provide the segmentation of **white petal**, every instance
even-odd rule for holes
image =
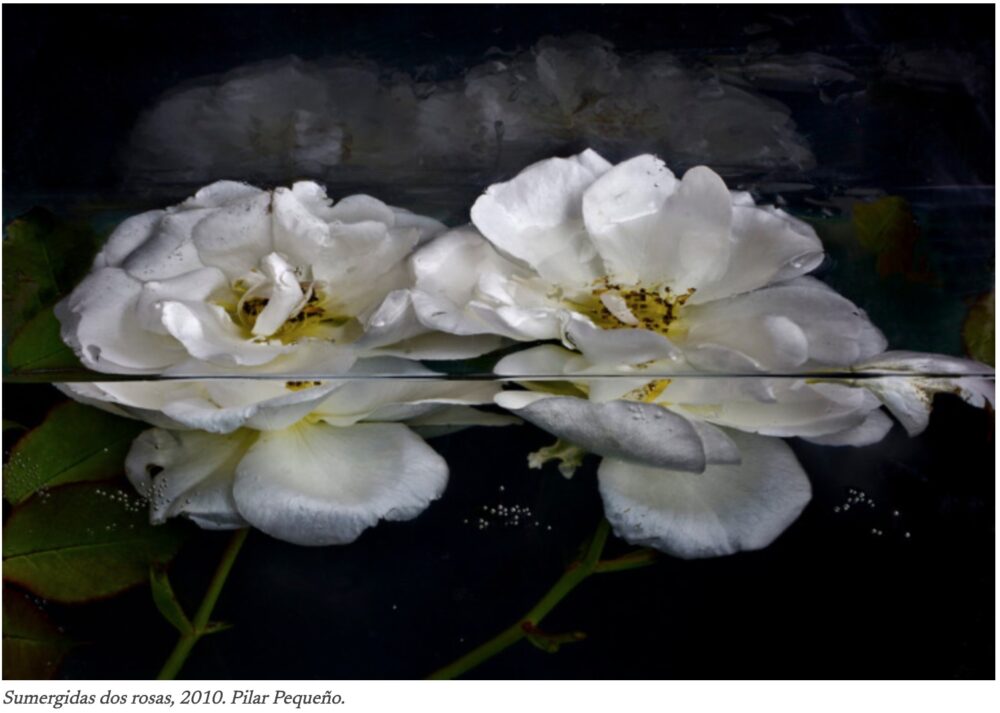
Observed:
[[[921,433],[928,425],[934,397],[936,393],[953,393],[974,407],[982,408],[995,405],[995,387],[994,370],[986,365],[970,360],[942,355],[902,351],[885,352],[855,368],[859,372],[894,373],[899,375],[865,379],[857,383],[876,394],[912,436]]]
[[[262,434],[237,467],[234,493],[237,508],[247,521],[272,536],[297,544],[310,545],[344,544],[353,541],[366,529],[381,520],[404,520],[413,518],[442,494],[447,481],[447,464],[421,439],[401,424],[360,424],[343,429],[318,423]]]
[[[350,425],[362,420],[403,420],[427,413],[444,404],[459,405],[490,404],[500,389],[499,383],[484,381],[446,381],[429,378],[421,380],[375,378],[368,380],[344,381],[321,403],[314,407],[313,413],[315,417],[333,425]]]
[[[865,446],[880,442],[891,429],[893,421],[880,409],[870,412],[861,424],[845,430],[821,436],[808,437],[804,439],[820,445],[837,446]]]
[[[418,230],[418,244],[423,244],[435,238],[446,231],[447,227],[439,221],[429,217],[416,214],[403,208],[391,207],[394,217],[394,223],[397,228],[406,228]]]
[[[228,180],[220,180],[202,188],[192,197],[183,202],[178,208],[182,209],[201,208],[216,208],[235,203],[242,203],[247,200],[266,193],[260,189],[246,183]]]
[[[554,345],[540,345],[511,354],[500,359],[494,367],[494,372],[499,375],[510,376],[552,376],[570,373],[586,366],[586,361],[570,350]]]
[[[681,378],[673,379],[656,401],[684,415],[730,428],[773,436],[791,436],[814,437],[840,432],[860,425],[870,412],[880,407],[878,399],[850,385],[837,383],[825,384],[786,379],[769,379],[765,395],[761,394],[757,378]]]
[[[222,307],[200,302],[164,302],[160,304],[161,320],[166,330],[183,345],[190,355],[198,359],[226,366],[252,366],[261,365],[271,361],[279,355],[292,351],[296,345],[287,345],[276,341],[260,342],[247,339]]]
[[[136,373],[153,373],[172,363],[183,354],[175,339],[143,330],[135,312],[142,287],[141,283],[119,268],[103,268],[89,274],[66,299],[57,304],[55,313],[61,324],[61,336],[74,350],[86,367],[103,372]]]
[[[811,498],[810,483],[791,450],[779,439],[732,432],[730,436],[739,448],[742,458],[741,465],[710,465],[699,475],[639,465],[621,460],[606,458],[598,469],[599,483],[606,514],[616,534],[632,544],[646,545],[681,558],[713,557],[766,547],[794,521]]]
[[[370,221],[381,223],[393,227],[395,223],[395,213],[389,206],[374,197],[362,194],[357,194],[344,197],[338,201],[322,215],[324,220],[351,223]],[[309,186],[311,191],[317,191],[325,196],[318,184],[296,183],[293,187],[294,194],[302,200],[302,186]],[[313,205],[306,204],[314,212],[318,212]]]
[[[679,183],[662,162],[650,156],[641,156],[620,164],[597,180],[584,196],[584,214],[588,228],[610,274],[615,281],[627,284],[667,285],[679,292],[700,286],[725,272],[729,258],[732,205],[729,192],[719,175],[704,167],[692,168]]]
[[[361,350],[368,350],[396,343],[427,332],[428,328],[419,321],[413,306],[413,302],[410,290],[400,289],[389,293],[373,313],[365,320],[363,336],[353,343],[354,348]]]
[[[213,292],[227,285],[226,275],[219,268],[208,267],[198,269],[164,280],[153,280],[144,283],[136,305],[136,317],[142,329],[165,335],[170,335],[163,325],[161,308],[164,301],[190,300],[201,301],[208,299]]]
[[[768,207],[754,207],[751,199],[748,206],[733,205],[732,246],[728,269],[715,281],[702,285],[690,299],[688,304],[698,304],[754,290],[775,282],[790,280],[813,271],[823,261],[823,246],[811,226],[794,218],[783,211]]]
[[[310,210],[313,199],[304,200],[302,191],[279,188],[274,191],[273,208],[275,249],[285,255],[293,264],[310,266],[315,279],[335,285],[338,298],[343,299],[343,294],[365,288],[372,280],[391,271],[400,265],[420,239],[420,230],[412,227],[393,229],[394,215],[388,206],[368,196],[352,196],[339,212],[337,206],[319,215]],[[371,216],[362,220],[347,220],[363,215]]]
[[[681,351],[665,337],[657,333],[639,329],[621,329],[605,330],[594,325],[586,319],[573,314],[565,329],[565,341],[580,351],[588,362],[595,368],[641,364],[645,362],[663,359],[676,360],[681,356]]]
[[[598,403],[575,397],[552,397],[534,400],[530,403],[514,410],[515,414],[562,439],[596,454],[624,459],[634,462],[692,472],[702,472],[706,464],[704,447],[698,433],[688,420],[661,407],[645,403],[622,401]],[[504,392],[495,399],[499,405],[509,408],[517,401],[507,395],[517,392]]]
[[[214,433],[229,433],[245,426],[258,430],[278,430],[289,427],[311,413],[337,386],[332,382],[322,382],[315,386],[291,390],[284,382],[276,380],[259,381],[234,379],[232,380],[205,381],[200,394],[173,398],[161,408],[164,414],[187,427]]]
[[[245,522],[236,509],[232,494],[233,479],[237,465],[256,436],[253,432],[243,431],[225,436],[214,435],[198,432],[151,429],[139,435],[133,443],[125,462],[126,474],[139,493],[150,500],[150,520],[155,524],[164,522],[167,518],[179,515],[187,516],[203,527],[211,529],[225,529],[246,526]]]
[[[736,309],[732,314],[717,312],[707,317],[700,315],[691,318],[691,326],[684,339],[686,347],[685,355],[692,364],[701,369],[716,371],[728,368],[739,368],[741,357],[746,357],[756,370],[781,372],[790,371],[806,363],[809,357],[809,341],[804,331],[793,320],[780,315],[762,314],[750,316]]]
[[[121,266],[131,275],[141,280],[165,280],[204,267],[196,247],[192,241],[192,234],[198,223],[212,212],[204,209],[176,212],[167,212],[160,219],[150,237],[137,247],[122,261]]]
[[[258,316],[251,331],[256,336],[269,336],[279,329],[292,314],[302,306],[304,293],[299,283],[299,278],[293,267],[276,253],[272,253],[263,258],[261,265],[262,271],[269,281],[270,292],[267,304]]]
[[[192,228],[192,239],[204,264],[218,267],[232,280],[237,279],[256,266],[263,257],[272,251],[271,210],[271,193],[251,192],[247,196],[210,211]]]
[[[505,339],[491,334],[455,335],[436,332],[430,332],[396,342],[388,346],[379,347],[371,352],[375,354],[421,360],[458,360],[474,358],[497,350],[509,344]]]
[[[119,267],[129,254],[153,235],[165,211],[161,210],[153,210],[128,218],[115,228],[95,259],[94,267]]]
[[[796,335],[782,322],[777,322],[772,318],[783,318],[798,326],[808,343],[808,362],[826,365],[847,366],[882,352],[887,344],[884,336],[868,319],[864,311],[819,281],[806,277],[726,299],[699,305],[686,305],[681,317],[689,328],[681,346],[686,350],[706,345],[725,347],[741,353],[766,367],[786,368],[801,356]],[[764,322],[770,318],[771,329],[768,334]],[[748,326],[740,329],[741,322]]]
[[[415,278],[415,291],[413,303],[420,320],[429,327],[456,334],[480,333],[489,330],[489,326],[467,311],[466,307],[473,298],[478,284],[484,274],[493,274],[506,278],[524,271],[492,249],[492,245],[473,227],[469,226],[445,233],[422,247],[411,256],[410,262]]]
[[[598,160],[588,151],[581,156],[548,159],[528,167],[510,181],[492,185],[474,204],[471,213],[473,223],[499,249],[533,266],[542,276],[561,284],[586,284],[598,275],[591,263],[597,254],[588,239],[583,225],[582,202],[583,193],[605,169],[603,162]]]

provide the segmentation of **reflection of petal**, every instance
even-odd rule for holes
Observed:
[[[796,519],[812,495],[808,479],[788,446],[779,439],[729,432],[743,457],[741,465],[709,465],[704,472],[696,475],[640,465],[623,460],[605,458],[598,472],[605,513],[616,534],[631,543],[650,546],[678,557],[691,558],[716,556],[766,547]]]
[[[408,428],[399,424],[361,424],[341,429],[319,424],[262,434],[237,466],[234,496],[238,511],[254,526],[275,537],[298,544],[319,545],[349,543],[381,519],[404,520],[413,518],[442,494],[449,474],[444,460]]]
[[[233,478],[237,465],[256,436],[247,430],[224,436],[188,431],[167,431],[160,429],[151,429],[144,432],[134,441],[126,459],[126,473],[136,490],[150,499],[150,520],[157,525],[172,516],[183,515],[189,517],[202,527],[213,529],[225,529],[245,526],[245,522],[236,509],[232,494]]]

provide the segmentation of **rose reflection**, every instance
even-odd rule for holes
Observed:
[[[548,155],[587,146],[619,158],[653,150],[675,165],[709,164],[722,173],[809,168],[815,163],[810,149],[782,104],[757,93],[752,86],[767,77],[784,87],[817,86],[851,77],[831,60],[816,54],[803,66],[797,58],[767,57],[746,65],[737,58],[716,58],[716,66],[688,64],[667,53],[617,53],[610,43],[590,34],[544,38],[528,51],[495,53],[457,78],[424,79],[366,61],[340,57],[316,62],[290,58],[243,66],[222,75],[199,78],[168,92],[141,118],[132,135],[127,161],[130,182],[145,185],[202,183],[225,177],[274,182],[305,176],[325,179],[378,180],[388,168],[398,177],[426,171],[447,171],[469,178],[480,172],[511,172]]]

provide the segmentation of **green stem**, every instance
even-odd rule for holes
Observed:
[[[541,620],[578,585],[598,568],[600,557],[609,534],[609,523],[603,518],[596,531],[590,540],[582,557],[572,563],[564,574],[546,594],[522,618],[493,638],[446,666],[431,674],[429,679],[452,679],[465,673],[508,648],[522,639],[534,633]]]
[[[235,532],[229,541],[194,617],[191,630],[181,635],[176,645],[158,675],[157,680],[171,680],[175,679],[185,663],[194,646],[209,630],[210,617],[238,554],[249,532],[248,527]]]

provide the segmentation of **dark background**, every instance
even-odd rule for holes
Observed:
[[[488,46],[529,48],[541,35],[589,31],[611,40],[620,51],[666,49],[686,57],[747,50],[749,25],[765,23],[784,53],[818,51],[847,60],[867,91],[862,100],[831,108],[812,95],[781,95],[817,155],[817,175],[806,177],[831,192],[850,184],[918,195],[931,216],[946,216],[936,235],[974,233],[991,240],[994,217],[993,8],[950,5],[909,7],[570,6],[550,7],[4,7],[4,208],[30,200],[57,201],[81,191],[115,195],[120,187],[119,151],[141,109],[181,80],[292,52],[306,59],[352,51],[404,68],[428,65],[445,75],[477,61]],[[791,440],[814,485],[816,497],[797,523],[767,550],[707,561],[665,560],[644,570],[593,577],[567,598],[543,624],[548,631],[583,630],[589,637],[550,656],[522,642],[474,672],[477,677],[515,678],[992,678],[994,669],[994,521],[993,416],[940,396],[931,427],[915,440],[896,427],[884,443],[863,449],[821,448]],[[190,678],[407,678],[424,676],[514,622],[548,589],[601,516],[592,461],[569,482],[552,470],[527,471],[524,456],[551,438],[525,427],[471,432],[432,441],[453,469],[446,496],[414,522],[379,525],[347,548],[298,548],[252,532],[215,613],[236,628],[201,641],[182,674]],[[94,642],[72,654],[61,670],[65,678],[148,678],[158,670],[176,637],[141,589],[109,602],[48,609],[77,640]],[[902,86],[884,80],[879,59],[895,47],[949,51],[970,56],[978,72],[942,86]],[[175,561],[171,577],[189,609],[198,601],[227,537],[204,532]],[[31,426],[59,396],[50,386],[4,385],[4,412]],[[530,505],[541,526],[474,528],[482,507],[499,503]],[[853,488],[864,490],[876,505],[835,513]],[[974,279],[992,282],[991,251]]]
[[[613,42],[619,52],[665,50],[694,61],[709,54],[741,54],[752,44],[771,42],[783,55],[817,51],[846,61],[867,87],[867,102],[830,108],[815,96],[781,96],[818,155],[819,178],[839,166],[854,179],[878,178],[878,185],[993,185],[994,157],[993,7],[946,4],[919,6],[550,6],[369,6],[45,7],[4,8],[4,188],[35,192],[57,189],[109,189],[119,185],[119,151],[141,110],[161,93],[183,81],[255,61],[294,54],[308,60],[341,53],[359,54],[408,71],[449,77],[478,62],[489,47],[528,49],[542,36],[589,32]],[[887,82],[880,61],[891,48],[944,51],[962,74],[944,86],[915,88]],[[956,60],[968,54],[976,71]]]

